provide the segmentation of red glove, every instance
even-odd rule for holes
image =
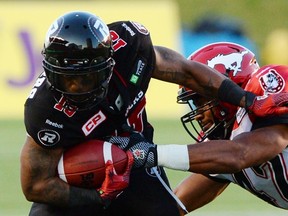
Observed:
[[[128,187],[130,178],[130,174],[134,161],[133,154],[129,151],[127,152],[128,160],[128,161],[126,169],[124,173],[120,175],[117,175],[114,171],[114,166],[111,160],[107,161],[106,166],[106,172],[105,170],[106,176],[104,181],[102,184],[101,188],[97,189],[100,194],[100,195],[104,202],[105,203],[109,202],[111,200],[116,198],[124,189]]]
[[[275,115],[279,115],[288,114],[288,93],[281,92],[281,93],[276,94],[272,94],[265,96],[257,96],[253,98],[252,99],[252,103],[250,106],[246,107],[256,115],[260,117],[262,117],[270,115],[270,116]],[[248,99],[247,97],[246,100]]]

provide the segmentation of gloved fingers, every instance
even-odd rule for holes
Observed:
[[[278,107],[273,113],[276,115],[283,115],[288,114],[288,107]]]
[[[132,153],[133,152],[128,151],[126,152],[128,159],[128,161],[126,169],[123,175],[124,176],[129,176],[132,168],[134,164],[134,157]]]
[[[127,150],[132,149],[130,148],[141,142],[148,142],[145,138],[141,133],[135,133],[131,135],[129,141],[129,142],[126,148],[124,149]]]
[[[130,139],[129,138],[129,137],[112,136],[111,136],[108,141],[109,142],[116,145],[120,148],[126,150]]]
[[[108,160],[105,165],[105,178],[104,182],[103,182],[101,187],[102,189],[107,187],[107,184],[110,183],[108,182],[112,180],[114,173],[114,166],[111,160]]]
[[[131,151],[129,151],[125,154],[127,154],[128,160],[128,165],[129,167],[132,163],[133,166],[134,159],[133,155]]]
[[[111,160],[107,160],[109,161],[106,161],[105,166],[105,170],[110,170],[112,168],[113,170],[114,167],[113,162]]]
[[[278,94],[275,94],[274,96],[274,100],[276,104],[276,105],[283,106],[288,106],[288,93],[286,92],[282,92]]]

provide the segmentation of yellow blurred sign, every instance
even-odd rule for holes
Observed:
[[[152,39],[155,45],[161,45],[178,50],[178,46],[179,20],[177,6],[171,1],[155,1],[151,2],[131,1],[100,1],[93,1],[15,1],[5,1],[1,2],[0,13],[0,94],[1,101],[0,110],[0,119],[23,118],[24,103],[36,78],[42,71],[41,61],[42,63],[41,51],[46,32],[52,22],[59,16],[69,11],[76,10],[82,10],[89,11],[99,16],[107,23],[122,20],[133,20],[141,23],[150,30]],[[177,113],[180,108],[175,104],[178,86],[155,80],[153,80],[147,94],[147,105],[148,115],[154,117],[178,117]]]

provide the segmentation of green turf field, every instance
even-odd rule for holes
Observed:
[[[19,175],[19,156],[25,137],[25,132],[23,122],[14,120],[14,121],[1,120],[0,123],[1,145],[0,150],[0,202],[0,216],[24,216],[28,214],[30,203],[26,201],[21,191]],[[201,209],[189,214],[196,216],[209,215],[234,216],[268,216],[273,215],[282,216],[287,215],[287,211],[281,210],[268,205],[262,201],[255,198],[247,192],[242,190],[235,186],[231,185],[220,197],[210,204]],[[155,120],[157,119],[151,121],[155,128],[155,143],[188,143],[190,139],[182,127],[179,120]],[[172,187],[175,187],[188,173],[177,171],[167,170],[169,178],[170,178]]]

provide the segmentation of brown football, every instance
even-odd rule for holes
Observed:
[[[115,145],[105,141],[97,140],[88,140],[65,151],[61,157],[58,164],[58,174],[61,179],[71,185],[79,187],[90,188],[99,188],[104,180],[105,178],[105,165],[108,160],[112,160],[116,174],[122,174],[126,167],[128,160],[126,153],[121,149]]]

